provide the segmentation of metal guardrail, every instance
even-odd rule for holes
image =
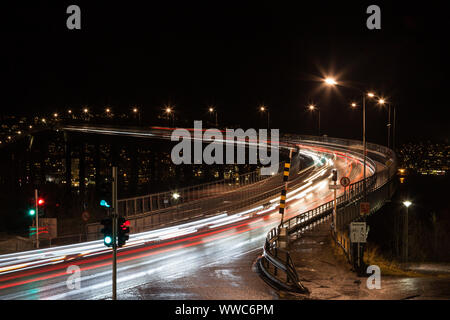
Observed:
[[[258,170],[256,171],[239,175],[239,176],[203,184],[191,186],[164,192],[135,197],[120,199],[118,201],[119,214],[128,218],[138,215],[146,214],[169,208],[174,208],[185,203],[204,199],[215,195],[234,191],[240,188],[273,178],[273,176],[262,176]]]
[[[316,225],[331,217],[334,207],[334,201],[330,201],[315,208],[299,214],[285,221],[281,225],[270,230],[267,236],[263,249],[263,256],[259,261],[260,268],[268,278],[275,282],[286,289],[294,291],[307,292],[307,289],[297,280],[299,279],[288,251],[278,247],[280,228],[285,228],[288,237],[295,235],[298,240],[300,234],[310,229]],[[374,205],[371,212],[374,212],[381,207],[386,199],[392,197],[393,191],[389,186],[392,179],[396,171],[396,160],[395,153],[391,150],[384,147],[373,144],[367,144],[367,150],[374,152],[385,152],[387,166],[386,170],[375,172],[374,174],[366,178],[366,200],[372,203],[370,199],[378,199],[377,205]],[[363,197],[364,179],[350,185],[348,191],[336,199],[337,211],[337,221],[343,225],[342,218],[342,213],[351,205],[358,210],[353,209],[353,212],[357,212],[358,218],[351,216],[350,221],[360,219],[359,212],[359,203]],[[342,232],[338,235],[334,235],[335,240],[342,246],[347,247],[349,244],[348,235],[346,238]],[[326,143],[341,143],[343,139],[339,139],[322,137],[313,137],[314,141],[318,141]],[[376,169],[376,165],[371,159],[367,157],[366,162],[371,168]],[[285,277],[279,276],[279,270],[283,272]],[[313,140],[308,135],[307,140]],[[354,142],[350,140],[347,146]],[[345,252],[351,254],[350,249]],[[303,135],[300,140],[305,140]],[[299,137],[295,135],[294,139]],[[386,187],[390,189],[385,190]]]

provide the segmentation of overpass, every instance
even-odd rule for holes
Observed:
[[[265,254],[270,253],[267,244],[276,245],[276,234],[272,230],[279,225],[278,203],[282,180],[280,172],[264,179],[242,179],[247,182],[231,188],[219,184],[200,187],[197,197],[189,197],[193,190],[185,190],[184,202],[162,208],[151,209],[149,205],[155,203],[153,195],[122,200],[124,213],[132,222],[132,233],[126,245],[118,250],[118,281],[119,299],[122,292],[151,283],[183,282],[180,291],[181,297],[192,297],[192,286],[185,284],[186,279],[199,277],[206,284],[216,281],[218,277],[205,275],[202,269],[240,261],[241,257],[256,256],[261,253],[268,234],[273,234],[264,247]],[[111,264],[111,251],[103,246],[103,240],[94,240],[81,243],[0,256],[0,299],[95,299],[108,298],[110,294]],[[332,198],[328,185],[332,167],[336,168],[341,176],[348,176],[354,185],[353,190],[345,194],[339,193],[340,199],[354,200],[361,190],[362,164],[360,142],[326,137],[286,136],[279,142],[283,148],[299,148],[299,154],[314,159],[314,164],[306,168],[297,168],[290,178],[287,199],[288,206],[285,215],[286,223],[293,228],[293,221],[300,221],[303,228],[323,217],[323,205],[328,206]],[[368,144],[369,151],[367,164],[371,190],[384,185],[382,181],[391,176],[395,163],[395,155],[389,150],[381,146]],[[72,265],[79,267],[82,275],[81,288],[76,290],[69,289],[66,284],[67,268]],[[129,129],[122,133],[114,132],[109,134],[119,134],[147,136],[156,132]],[[92,236],[98,235],[98,226],[92,225]],[[163,292],[155,298],[167,298]],[[161,135],[166,138],[170,136],[165,130]],[[207,292],[207,286],[196,288]],[[244,273],[252,269],[250,264]],[[250,295],[247,299],[256,298]]]

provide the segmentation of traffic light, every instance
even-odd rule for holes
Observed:
[[[110,182],[106,182],[104,181],[99,184],[97,198],[101,207],[107,208],[111,208],[112,204],[112,195],[111,184]]]
[[[118,220],[118,247],[122,247],[126,242],[128,239],[129,241],[129,236],[128,234],[130,231],[129,227],[130,223],[130,221],[122,217],[119,217]]]
[[[112,220],[111,218],[106,218],[101,221],[101,223],[103,226],[103,227],[101,231],[103,234],[103,238],[105,246],[110,247],[112,247],[113,243]]]
[[[36,210],[31,208],[31,209],[28,210],[28,214],[31,216],[35,216],[36,212]]]
[[[333,181],[337,181],[337,171],[338,170],[334,169],[332,171],[332,179]]]

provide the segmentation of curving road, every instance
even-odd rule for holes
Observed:
[[[271,205],[265,208],[258,206],[230,215],[225,213],[212,217],[170,227],[131,235],[127,245],[118,251],[118,299],[265,299],[276,298],[276,294],[264,283],[252,269],[252,264],[261,252],[267,232],[279,223],[278,204],[279,196],[270,199]],[[0,256],[0,299],[108,299],[111,295],[111,251],[103,246],[102,240],[85,243]],[[310,175],[288,190],[286,219],[333,199],[333,192],[328,187],[332,168],[338,169],[339,176],[347,176],[354,182],[362,179],[362,165],[360,160],[347,155],[337,154],[323,165],[316,167]],[[71,268],[79,268],[81,277],[78,283],[73,281]]]

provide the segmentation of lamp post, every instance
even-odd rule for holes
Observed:
[[[138,122],[140,126],[141,123],[141,119],[140,110],[136,107],[132,107],[134,108],[132,110],[134,114],[137,114],[138,118]]]
[[[218,111],[214,108],[212,107],[208,107],[210,108],[208,109],[210,113],[214,113],[215,115],[215,124],[216,128],[218,127],[217,112]]]
[[[320,112],[320,108],[318,108],[314,105],[312,104],[308,106],[309,110],[313,111],[316,110],[318,111],[318,132],[319,130],[318,135],[320,136],[321,129]]]
[[[368,93],[362,90],[358,89],[358,91],[362,94],[363,116],[362,114],[363,128],[363,138],[362,136],[363,144],[363,191],[364,201],[366,198],[366,125],[365,127],[366,121],[366,109],[365,105],[366,101],[366,95],[371,98],[375,96],[375,94],[370,92]],[[338,84],[336,80],[332,78],[329,77],[323,80],[327,85],[332,86],[337,86]],[[356,107],[356,103],[352,103],[352,107]]]
[[[267,112],[267,125],[269,131],[270,128],[270,119],[269,112],[268,108],[264,105],[261,105],[260,107],[260,111],[263,112]]]
[[[378,102],[380,105],[384,105],[387,104],[388,106],[388,115],[387,132],[387,147],[390,148],[390,139],[391,125],[391,103],[387,103],[384,98],[379,98]],[[394,107],[394,123],[395,121],[395,105]],[[395,125],[394,127],[394,140],[395,138]]]
[[[174,128],[174,113],[173,109],[169,106],[168,105],[165,109],[165,113],[167,114],[169,120],[171,115],[172,118],[172,125]]]
[[[403,202],[403,204],[406,208],[406,213],[404,221],[403,230],[403,262],[407,262],[408,260],[408,237],[409,239],[408,230],[408,216],[409,214],[408,209],[412,202],[408,200],[407,200]]]

